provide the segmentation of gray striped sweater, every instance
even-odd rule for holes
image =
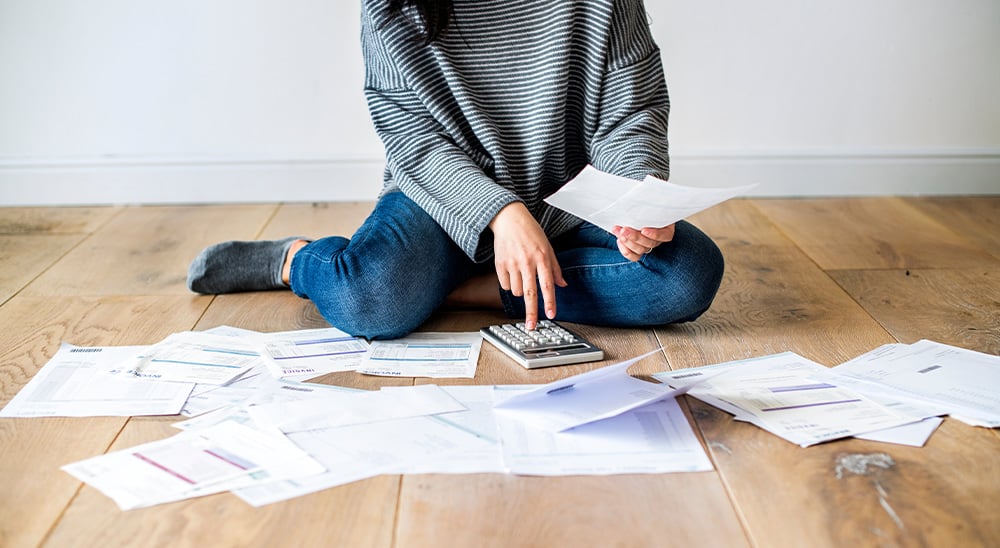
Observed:
[[[492,234],[487,225],[503,206],[522,200],[551,238],[581,223],[579,219],[542,202],[590,163],[603,171],[639,180],[650,174],[665,180],[668,176],[667,128],[669,101],[658,48],[651,37],[642,0],[455,0],[455,18],[443,37],[429,46],[424,43],[415,11],[393,18],[386,11],[386,0],[363,0],[362,44],[366,68],[365,91],[374,126],[386,148],[385,191],[401,190],[432,216],[471,259],[482,262],[492,257]]]

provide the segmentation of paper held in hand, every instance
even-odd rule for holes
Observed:
[[[555,193],[544,200],[549,204],[579,217],[610,232],[617,225],[639,229],[647,227],[664,227],[724,201],[747,192],[756,186],[755,184],[724,188],[706,188],[676,185],[651,176],[639,181],[602,172],[589,165],[581,173]]]

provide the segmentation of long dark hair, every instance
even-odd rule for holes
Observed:
[[[389,0],[388,5],[389,12],[393,15],[397,16],[401,14],[403,9],[408,6],[414,6],[418,13],[425,29],[425,39],[427,43],[434,42],[443,34],[452,22],[453,15],[453,0]]]

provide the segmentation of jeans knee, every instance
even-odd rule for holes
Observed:
[[[419,327],[421,322],[415,322],[409,318],[397,316],[367,315],[354,314],[342,315],[338,315],[327,319],[331,324],[355,337],[363,337],[370,340],[389,340],[403,337],[413,332]]]
[[[706,312],[714,300],[721,284],[725,268],[723,254],[712,240],[692,226],[687,224],[684,229],[682,248],[672,256],[669,268],[665,269],[657,282],[662,285],[662,291],[656,296],[646,300],[648,308],[645,312],[651,322],[659,325],[692,321]]]
[[[359,283],[340,288],[335,298],[315,302],[322,316],[332,325],[354,336],[359,336],[371,339],[393,339],[405,336],[414,331],[432,314],[438,303],[425,298],[414,292],[380,283]]]
[[[324,238],[302,249],[293,264],[292,288],[300,296],[312,300],[326,320],[332,325],[353,335],[379,339],[397,338],[413,331],[430,316],[456,284],[459,270],[470,261],[433,219],[401,193],[395,192],[382,197],[373,212],[350,240],[343,238]]]
[[[685,302],[683,307],[686,312],[677,322],[693,321],[706,312],[713,302],[721,285],[725,269],[724,259],[720,250],[711,240],[707,240],[700,254],[700,260],[696,268],[690,270],[686,280]]]

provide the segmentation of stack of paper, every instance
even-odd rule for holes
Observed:
[[[314,475],[323,471],[322,466],[281,434],[263,432],[233,421],[227,421],[207,428],[179,434],[170,438],[102,455],[64,466],[65,471],[100,490],[112,499],[124,510],[148,506],[250,486],[269,481]]]
[[[1000,427],[1000,357],[925,340],[910,345],[896,344],[885,345],[834,368],[837,373],[899,390],[913,398],[943,410],[943,413],[975,426]]]
[[[173,383],[142,379],[118,377],[108,373],[113,364],[138,364],[145,347],[78,347],[63,343],[56,354],[14,397],[0,412],[0,417],[83,416],[117,416],[170,415],[179,413],[195,386],[190,383]]]
[[[687,391],[691,386],[673,388],[665,384],[656,384],[643,381],[627,374],[627,368],[644,358],[662,350],[658,349],[651,352],[623,362],[543,385],[505,399],[496,404],[497,410],[505,416],[517,419],[549,432],[560,432],[601,420],[617,416],[652,402],[672,398]]]
[[[871,392],[864,393],[859,384],[844,382],[826,367],[790,352],[760,358],[736,361],[707,367],[660,373],[653,376],[673,386],[688,386],[699,382],[689,390],[691,395],[732,414],[739,420],[750,422],[774,434],[803,447],[836,439],[874,432],[920,421],[935,414],[937,410],[923,408],[910,402],[906,405],[886,405],[877,401]],[[888,404],[891,397],[886,393],[882,393]]]
[[[300,377],[348,369],[388,375],[473,376],[481,343],[479,333],[425,334],[370,345],[334,329],[266,334],[220,326],[206,333],[180,332],[151,347],[77,347],[66,344],[0,412],[2,417],[182,414],[198,416],[175,425],[182,431],[174,437],[66,465],[65,471],[105,492],[124,510],[230,490],[252,505],[261,505],[382,474],[437,473],[508,473],[550,475],[640,473],[711,470],[712,466],[674,397],[686,392],[802,447],[850,436],[922,446],[946,413],[975,425],[1000,426],[1000,358],[927,341],[883,346],[831,369],[792,353],[656,374],[662,385],[628,376],[628,367],[653,353],[540,386],[439,386],[431,384],[369,391],[301,382]]]
[[[624,371],[641,357],[540,387],[504,386],[399,387],[382,389],[390,398],[369,394],[379,405],[371,407],[363,419],[354,412],[358,424],[343,424],[347,419],[304,420],[310,413],[287,417],[280,416],[281,409],[250,410],[251,415],[279,425],[290,438],[325,466],[328,471],[305,481],[290,480],[239,490],[235,493],[252,505],[266,504],[379,474],[392,473],[460,473],[489,472],[545,475],[643,473],[712,470],[711,464],[673,396],[682,391],[632,378]],[[561,397],[579,400],[569,421],[558,418],[562,405],[538,405],[536,395],[559,393]],[[525,408],[540,410],[547,407],[549,418],[536,421],[532,412],[524,413]],[[325,408],[349,408],[359,401],[336,403],[325,399]],[[292,416],[310,407],[321,409],[319,399],[294,408]],[[306,424],[324,424],[318,428],[301,429]],[[456,403],[463,409],[451,411]]]
[[[111,371],[120,375],[160,381],[197,383],[215,385],[225,385],[235,380],[258,364],[270,362],[270,358],[256,339],[215,335],[210,333],[190,332],[175,333],[144,351],[139,360],[130,367]]]
[[[256,401],[276,379],[307,380],[333,372],[350,371],[380,375],[473,378],[483,341],[478,333],[421,333],[397,340],[369,343],[335,328],[266,333],[222,326],[203,332],[176,332],[155,345],[142,347],[77,347],[65,344],[0,413],[0,417],[79,416],[197,415],[224,407]]]
[[[536,427],[506,412],[497,412],[496,419],[502,442],[503,460],[509,473],[534,475],[589,475],[710,471],[713,467],[674,397],[666,397],[600,420],[592,421],[561,431]],[[496,395],[502,402],[512,394],[516,397],[534,389],[514,387],[497,387]]]
[[[544,475],[646,473],[712,470],[711,464],[673,397],[684,390],[631,378],[625,370],[641,357],[540,387],[442,386],[424,385],[361,391],[280,379],[259,385],[256,401],[220,409],[178,424],[183,433],[168,439],[66,465],[65,471],[98,488],[126,509],[230,490],[252,505],[263,505],[380,474],[436,473],[511,473]]]

